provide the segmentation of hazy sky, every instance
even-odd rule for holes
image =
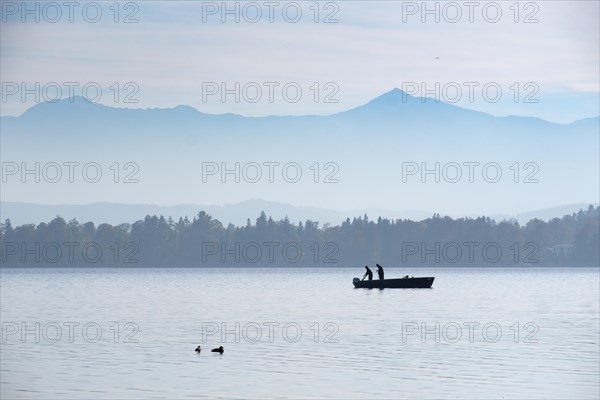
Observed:
[[[600,115],[599,1],[400,2],[396,1],[310,1],[286,2],[226,2],[173,1],[97,2],[1,2],[1,115],[19,115],[37,102],[81,94],[105,105],[133,108],[175,107],[184,103],[206,113],[236,113],[248,116],[330,114],[356,107],[394,88],[498,115],[527,115],[562,123]],[[431,210],[461,215],[514,213],[574,203],[598,201],[598,158],[597,137],[561,138],[551,142],[559,147],[547,151],[542,136],[531,135],[529,144],[506,142],[501,148],[488,143],[483,139],[472,150],[446,144],[424,143],[419,149],[388,146],[385,158],[378,152],[383,143],[371,142],[366,134],[353,149],[366,161],[343,152],[344,142],[328,148],[307,143],[304,151],[282,144],[286,154],[259,134],[245,145],[217,142],[199,143],[197,136],[182,144],[167,136],[163,146],[184,149],[194,155],[166,167],[158,162],[164,148],[140,136],[140,144],[129,153],[118,146],[101,154],[89,144],[67,152],[68,143],[55,143],[54,151],[37,143],[17,143],[25,152],[3,146],[3,161],[67,161],[66,153],[83,164],[100,156],[113,158],[104,168],[109,178],[111,162],[140,161],[139,185],[55,185],[51,183],[23,185],[16,181],[2,188],[2,200],[51,204],[105,202],[162,204],[225,204],[256,198],[299,205],[339,209],[377,208]],[[201,184],[198,165],[204,161],[229,161],[246,155],[260,158],[254,161],[302,161],[307,175],[313,162],[325,163],[346,155],[348,163],[340,164],[339,185],[293,184]],[[508,181],[493,185],[398,183],[399,161],[411,161],[417,149],[429,158],[420,161],[501,161],[507,180],[513,163],[539,162],[539,185],[515,185]],[[150,150],[159,150],[153,159]]]
[[[116,8],[113,2],[82,2],[70,9],[61,2],[29,4],[31,12],[26,14],[21,2],[2,2],[1,48],[2,115],[18,115],[37,101],[55,98],[59,87],[63,98],[69,94],[69,82],[77,82],[76,95],[87,84],[89,97],[96,97],[96,85],[102,88],[98,102],[123,107],[173,107],[183,103],[208,113],[239,113],[244,115],[299,114],[328,114],[355,107],[397,86],[416,95],[427,95],[497,115],[532,115],[560,123],[599,115],[599,1],[577,1],[495,2],[429,2],[423,7],[423,2],[354,1],[316,2],[228,2],[226,7],[234,12],[227,13],[220,2],[147,1],[123,2]],[[37,97],[31,93],[24,95],[23,87],[35,90],[35,82],[40,84]],[[223,100],[222,89],[233,89]]]

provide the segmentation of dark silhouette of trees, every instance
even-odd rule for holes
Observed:
[[[74,219],[67,222],[58,216],[48,223],[28,224],[14,227],[8,218],[0,227],[1,263],[3,267],[46,266],[136,267],[305,266],[343,266],[360,267],[377,262],[385,266],[471,266],[475,267],[516,266],[600,266],[600,209],[590,205],[588,209],[548,221],[534,219],[521,226],[515,221],[497,222],[486,217],[454,219],[437,215],[422,221],[379,219],[371,220],[367,215],[347,219],[339,225],[319,227],[319,222],[308,220],[294,224],[287,217],[276,222],[263,211],[253,225],[249,218],[244,226],[224,226],[202,210],[190,220],[187,216],[176,220],[162,216],[148,216],[131,224],[125,223],[115,226],[103,223],[97,226],[91,222],[82,223]]]

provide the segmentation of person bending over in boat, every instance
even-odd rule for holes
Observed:
[[[378,274],[379,280],[384,280],[384,271],[381,265],[377,264],[376,263],[377,268],[377,272]]]
[[[368,266],[365,266],[366,272],[363,277],[362,280],[366,279],[364,278],[367,277],[368,277],[368,280],[371,281],[373,277],[373,273]]]

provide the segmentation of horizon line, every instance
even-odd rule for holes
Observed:
[[[167,206],[154,204],[132,203],[121,203],[101,202],[81,204],[44,204],[23,202],[5,201],[0,201],[0,204],[7,203],[11,203],[18,205],[49,207],[70,207],[104,205],[127,206],[144,206],[164,208],[171,208],[185,206],[194,207],[198,207],[198,212],[190,216],[194,217],[203,211],[212,218],[218,220],[207,212],[205,208],[214,207],[224,208],[228,206],[238,206],[251,201],[259,201],[296,208],[313,208],[322,211],[340,213],[349,213],[345,217],[345,219],[361,218],[366,215],[370,220],[382,218],[394,221],[399,220],[409,220],[417,222],[433,218],[436,214],[442,218],[448,217],[454,220],[462,219],[488,218],[498,222],[502,222],[514,220],[518,220],[520,216],[527,214],[565,207],[581,205],[587,205],[586,209],[591,206],[594,208],[600,207],[600,203],[596,202],[582,202],[558,205],[534,210],[523,211],[515,213],[474,213],[470,215],[462,214],[452,214],[438,211],[418,210],[398,210],[380,209],[379,212],[394,213],[408,213],[412,212],[425,213],[429,214],[427,218],[413,220],[409,217],[397,217],[381,215],[381,214],[376,217],[368,216],[369,208],[378,209],[375,207],[367,207],[363,209],[339,210],[325,208],[313,206],[299,206],[291,204],[259,199],[250,199],[236,203],[217,205],[205,205],[189,203],[181,203]],[[171,216],[159,215],[155,213],[153,216],[160,216],[170,218],[188,218],[188,215]],[[264,212],[270,219],[273,215],[261,208],[259,215]],[[570,213],[552,217],[553,218],[560,218],[577,212]],[[322,222],[308,218],[304,218],[305,221]],[[350,213],[364,213],[364,215],[354,215],[350,216]],[[282,220],[289,217],[286,213]],[[528,220],[539,219],[537,216]],[[579,210],[584,210],[584,207],[580,207]],[[9,219],[11,217],[2,217]]]

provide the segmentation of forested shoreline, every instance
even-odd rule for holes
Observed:
[[[132,224],[126,223],[115,226],[107,224],[81,223],[75,219],[68,222],[58,216],[48,223],[30,224],[13,227],[9,219],[0,225],[1,267],[213,267],[236,266],[259,267],[304,267],[317,266],[360,267],[377,263],[391,267],[446,267],[577,266],[598,267],[600,263],[600,208],[589,205],[589,209],[547,221],[534,219],[523,225],[513,221],[497,222],[486,217],[454,219],[437,215],[422,221],[379,219],[371,220],[366,216],[348,219],[340,225],[319,227],[319,223],[308,220],[295,224],[286,219],[275,221],[263,212],[252,224],[249,218],[245,226],[224,225],[204,212],[200,212],[190,220],[186,217],[176,220],[159,216],[148,216]]]

